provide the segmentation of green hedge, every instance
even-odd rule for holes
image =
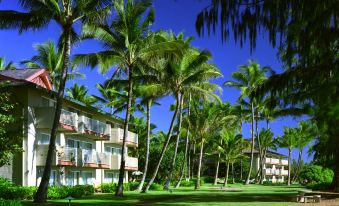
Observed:
[[[33,186],[29,187],[17,186],[8,180],[4,178],[0,177],[0,198],[10,200],[21,199],[19,200],[28,199],[33,199],[33,197],[37,190],[37,187]],[[70,195],[73,197],[78,198],[80,197],[89,195],[94,194],[94,187],[91,185],[77,185],[73,187],[67,186],[53,186],[49,187],[47,195],[48,199],[61,199],[65,198]]]
[[[21,201],[17,200],[10,200],[0,199],[0,206],[22,206]]]

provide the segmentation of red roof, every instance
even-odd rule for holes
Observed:
[[[0,71],[0,80],[22,81],[31,82],[44,88],[51,90],[53,90],[53,87],[51,81],[50,82],[48,71],[44,69],[15,69],[13,70],[6,70]]]

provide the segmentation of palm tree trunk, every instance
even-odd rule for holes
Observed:
[[[249,171],[245,184],[248,185],[250,181],[251,174],[253,165],[254,151],[254,143],[255,145],[254,140],[255,140],[254,135],[254,105],[252,101],[251,105],[251,109],[252,117],[251,121],[252,125],[252,138],[251,153],[250,164]]]
[[[151,110],[150,110],[152,103],[152,99],[148,99],[147,106],[147,134],[146,147],[146,151],[145,164],[142,177],[139,185],[137,190],[140,191],[142,190],[142,186],[143,187],[147,172],[149,159],[150,141],[150,133],[151,129],[150,125]]]
[[[190,174],[191,170],[191,152],[190,148],[191,144],[189,141],[188,149],[188,153],[187,155],[188,159],[187,162],[188,160],[187,165],[188,163],[187,168],[187,179],[190,180],[191,178],[191,172]]]
[[[218,153],[218,157],[216,165],[216,169],[215,174],[214,181],[213,185],[217,185],[218,179],[219,166],[220,162],[220,155],[221,157],[220,153]]]
[[[192,167],[191,172],[191,177],[193,180],[194,176],[194,169],[195,163],[194,159],[195,161],[196,147],[196,142],[194,139],[193,146],[193,152],[191,160],[191,169]]]
[[[186,140],[185,145],[184,160],[181,166],[180,175],[178,182],[175,188],[179,188],[184,175],[184,171],[186,162],[188,158],[187,158],[189,142],[189,128],[187,125]],[[191,98],[191,94],[189,94],[188,109],[187,113],[187,117],[191,116],[190,115],[190,106]],[[189,169],[188,170],[188,175],[189,173]],[[189,168],[189,164],[188,167]]]
[[[288,186],[290,186],[291,181],[290,177],[291,169],[291,158],[292,148],[289,148],[289,152],[288,163],[288,184],[287,182]]]
[[[179,113],[178,125],[178,129],[177,133],[176,142],[174,150],[174,154],[173,155],[170,169],[169,174],[169,175],[165,184],[164,189],[167,190],[170,188],[170,184],[173,176],[174,166],[175,168],[176,159],[178,148],[180,137],[181,128],[182,120],[182,110],[184,97],[183,94],[182,94],[180,98]]]
[[[255,121],[255,128],[256,136],[258,144],[259,152],[259,163],[260,167],[259,174],[259,182],[261,182],[263,173],[262,161],[263,155],[263,151],[261,147],[261,143],[258,130],[258,124],[259,114],[259,110],[256,115],[257,115]]]
[[[242,183],[243,175],[243,160],[241,157],[240,162],[240,179]]]
[[[202,137],[201,142],[200,153],[199,157],[199,161],[197,170],[197,174],[195,186],[195,189],[199,189],[200,187],[200,177],[202,164],[203,150],[204,144],[204,140]]]
[[[227,162],[226,165],[226,171],[225,175],[224,186],[227,186],[228,182],[229,168],[229,162]]]
[[[231,165],[232,169],[232,183],[235,184],[235,176],[234,169],[234,165],[233,161]]]
[[[338,190],[339,186],[339,165],[338,163],[335,167],[334,172],[334,174],[330,188],[334,190]],[[338,161],[339,156],[339,152],[336,156],[336,157]]]
[[[292,183],[296,181],[299,171],[300,173],[301,167],[301,161],[302,153],[302,149],[299,149],[299,155],[298,159],[297,166],[292,179]]]
[[[61,112],[65,86],[67,78],[68,69],[70,62],[71,38],[71,28],[64,28],[65,41],[63,47],[64,62],[61,73],[61,77],[56,99],[56,106],[55,111],[52,128],[51,130],[49,146],[47,154],[46,161],[43,173],[40,184],[36,193],[34,196],[34,203],[41,203],[46,202],[49,182],[52,164],[53,154],[56,150],[55,143],[56,139],[57,131],[59,124]]]
[[[176,108],[172,118],[169,130],[167,134],[167,138],[165,143],[164,144],[161,152],[160,157],[158,161],[154,171],[150,180],[146,186],[146,187],[143,188],[142,192],[144,193],[148,192],[148,191],[150,187],[153,183],[155,178],[156,178],[159,168],[165,153],[169,144],[173,130],[175,120],[179,111],[180,97],[180,95],[177,95],[176,98]]]
[[[119,173],[119,178],[118,185],[115,194],[115,196],[123,197],[123,184],[125,172],[125,164],[127,153],[126,155],[125,149],[126,145],[126,141],[128,133],[129,119],[130,121],[132,103],[133,91],[133,77],[132,79],[133,72],[133,68],[131,67],[129,67],[128,72],[128,82],[128,99],[126,115],[124,125],[124,130],[122,147],[121,154],[121,161]]]
[[[264,150],[262,155],[261,166],[261,171],[260,184],[263,184],[264,178],[264,165],[266,154],[266,150]]]

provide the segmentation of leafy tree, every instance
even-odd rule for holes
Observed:
[[[300,173],[300,177],[302,180],[306,180],[307,183],[329,183],[332,181],[334,174],[332,170],[327,168],[323,168],[322,166],[310,164],[311,165],[306,165]]]
[[[48,41],[42,44],[33,45],[37,52],[37,55],[35,55],[29,60],[24,60],[20,62],[20,63],[24,65],[28,68],[39,69],[43,68],[48,70],[47,71],[49,72],[49,76],[53,85],[55,90],[58,91],[59,85],[61,78],[61,72],[63,64],[63,54],[58,49],[53,41]],[[79,72],[73,72],[69,71],[67,74],[67,80],[70,80],[79,77],[83,78],[84,76],[85,75]]]
[[[8,90],[8,85],[5,83],[0,83],[0,103],[1,101],[0,110],[0,167],[10,163],[12,159],[13,155],[23,151],[22,148],[22,130],[20,124],[20,119],[15,116],[15,104],[11,103],[11,94]]]
[[[82,22],[100,22],[106,17],[110,10],[108,6],[110,2],[106,0],[79,0],[75,1],[71,0],[38,0],[34,1],[30,0],[19,0],[19,2],[22,7],[23,11],[3,10],[0,11],[0,29],[18,29],[20,33],[29,30],[37,31],[38,30],[47,27],[52,20],[59,25],[61,29],[61,34],[58,41],[59,51],[62,51],[63,61],[60,72],[61,76],[56,97],[56,106],[52,129],[51,128],[50,142],[43,175],[38,189],[34,197],[34,202],[46,202],[48,186],[51,170],[53,153],[55,150],[55,140],[60,117],[65,85],[68,71],[70,64],[70,55],[72,44],[78,40],[77,34],[74,28],[74,25]]]
[[[291,183],[291,157],[292,149],[295,148],[296,144],[296,141],[298,134],[297,128],[294,128],[284,127],[284,134],[283,136],[279,136],[277,139],[279,147],[283,148],[287,148],[289,153],[288,158],[288,181],[287,183],[289,187]]]
[[[247,65],[243,65],[239,67],[237,72],[232,73],[232,77],[236,80],[234,81],[226,81],[224,84],[225,86],[234,87],[240,90],[241,94],[239,98],[239,102],[246,102],[243,100],[248,99],[249,105],[251,113],[251,119],[252,131],[251,129],[252,137],[251,157],[250,166],[250,170],[247,177],[245,184],[249,184],[251,174],[254,155],[255,135],[254,125],[255,123],[256,108],[258,105],[258,97],[256,96],[254,91],[263,83],[267,80],[266,73],[270,69],[267,67],[261,68],[260,65],[255,62],[250,60]]]
[[[225,176],[224,186],[227,186],[229,173],[229,165],[240,159],[243,155],[241,151],[244,149],[245,144],[242,135],[236,134],[237,133],[233,130],[227,129],[229,130],[222,130],[220,134],[221,139],[222,139],[221,143],[218,147],[218,151],[220,151],[222,161],[224,161],[226,165],[226,169]]]
[[[291,1],[249,0],[212,0],[210,6],[206,7],[197,17],[197,30],[201,33],[206,27],[209,31],[216,26],[216,22],[221,22],[220,26],[223,40],[227,40],[232,29],[234,39],[242,45],[244,41],[249,40],[251,49],[255,48],[257,36],[263,31],[267,32],[271,45],[279,48],[278,54],[285,67],[285,71],[281,74],[274,75],[263,86],[263,92],[268,91],[284,100],[284,105],[309,103],[314,105],[312,114],[321,133],[317,138],[315,149],[315,160],[335,169],[335,174],[332,183],[332,189],[339,187],[339,152],[337,148],[339,131],[337,124],[339,95],[337,88],[339,84],[338,78],[339,74],[338,54],[339,48],[337,32],[339,28],[338,18],[339,14],[339,7],[336,0],[315,1],[311,3],[300,0]]]
[[[150,59],[165,53],[176,51],[181,45],[174,41],[169,42],[159,32],[155,33],[150,32],[149,28],[154,20],[154,11],[151,7],[152,3],[148,0],[144,1],[139,1],[129,0],[126,2],[123,0],[115,0],[113,8],[117,15],[109,23],[99,24],[88,24],[83,27],[83,39],[88,39],[92,38],[100,41],[106,50],[100,52],[88,54],[77,55],[75,59],[76,63],[94,67],[98,65],[101,72],[105,72],[113,66],[117,66],[116,74],[124,74],[128,83],[127,92],[127,104],[121,157],[121,163],[119,175],[119,180],[116,192],[116,196],[123,196],[123,190],[124,168],[126,157],[124,152],[125,148],[129,122],[131,114],[133,94],[133,77],[141,66],[145,66]],[[112,80],[115,79],[113,75]]]
[[[4,57],[0,57],[0,71],[3,70],[7,70],[16,69],[16,68],[15,64],[11,61],[6,64],[5,58]]]
[[[98,102],[98,100],[95,96],[91,95],[87,95],[88,91],[89,90],[85,87],[87,86],[81,85],[79,87],[79,85],[75,83],[72,87],[69,88],[68,87],[66,91],[69,97],[73,99],[77,100],[87,105],[92,106]]]

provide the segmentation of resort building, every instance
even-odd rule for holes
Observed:
[[[288,161],[286,158],[286,156],[272,151],[267,151],[266,157],[264,161],[264,181],[267,181],[275,183],[278,182],[283,182],[287,180],[286,178],[288,175]],[[255,150],[254,153],[255,159],[254,157],[253,168],[256,173],[257,173],[260,168],[259,151]],[[245,152],[246,156],[251,154],[250,150],[246,150]]]
[[[120,157],[123,135],[122,120],[108,113],[100,111],[96,108],[89,106],[70,98],[65,97],[63,102],[56,142],[56,150],[53,154],[51,178],[50,179],[50,185],[66,185],[91,184],[95,185],[103,183],[117,182],[118,180],[121,156]],[[47,154],[55,107],[55,100],[56,92],[52,91],[53,86],[49,80],[48,73],[43,69],[27,69],[23,70],[14,70],[0,71],[0,81],[9,80],[11,85],[10,87],[11,97],[16,104],[15,114],[23,118],[23,139],[22,143],[23,153],[14,156],[11,165],[0,168],[0,176],[4,176],[10,179],[17,184],[27,186],[32,186],[39,185],[43,172]],[[126,153],[127,157],[125,167],[125,181],[128,181],[129,172],[138,170],[138,158],[128,156],[130,149],[136,149],[138,146],[138,135],[132,132],[128,132]]]

